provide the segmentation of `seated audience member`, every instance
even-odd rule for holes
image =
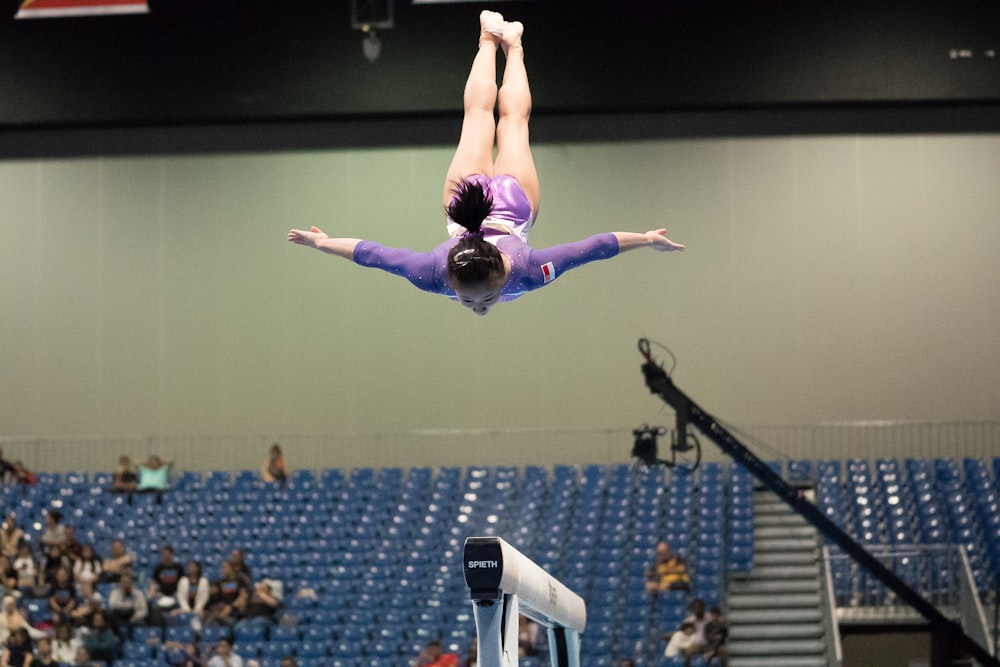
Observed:
[[[276,612],[280,605],[280,601],[275,595],[271,583],[265,580],[255,585],[253,593],[250,595],[241,615],[242,619],[263,618],[269,621],[273,621]]]
[[[43,561],[41,565],[41,573],[40,577],[43,584],[50,589],[57,585],[57,579],[59,570],[65,570],[69,576],[70,583],[72,584],[72,561],[64,554],[62,544],[51,544],[43,547]]]
[[[143,593],[134,586],[133,576],[129,571],[121,575],[118,585],[109,595],[107,611],[114,620],[116,626],[142,625],[148,616],[148,608],[147,601]]]
[[[55,633],[52,645],[53,657],[61,664],[73,664],[76,659],[78,649],[82,647],[82,641],[74,635],[72,628],[68,623],[60,623],[55,625]]]
[[[635,667],[634,661],[630,658],[622,658],[619,662],[617,667]]]
[[[656,548],[656,554],[653,565],[647,571],[646,577],[647,581],[646,586],[647,591],[655,595],[664,592],[672,590],[689,590],[689,579],[685,561],[680,555],[672,552],[666,542],[660,542]]]
[[[158,455],[151,455],[145,463],[139,464],[138,469],[138,479],[137,490],[140,492],[155,493],[159,494],[169,489],[169,473],[171,462],[162,460]]]
[[[65,541],[65,528],[62,524],[62,514],[57,510],[49,510],[45,512],[45,527],[42,535],[39,540],[41,544],[46,546],[55,545],[62,545]]]
[[[103,664],[92,659],[89,652],[85,646],[79,646],[76,651],[73,660],[69,664],[75,667],[106,667]]]
[[[214,654],[208,663],[208,667],[243,667],[243,661],[241,657],[233,651],[232,644],[229,640],[224,638],[217,643]]]
[[[148,595],[150,603],[150,622],[155,625],[163,625],[163,614],[178,607],[177,593],[179,582],[184,573],[182,565],[174,559],[174,548],[166,544],[161,550],[161,561],[154,567]]]
[[[200,618],[204,618],[209,598],[210,586],[207,578],[203,576],[201,565],[198,561],[190,561],[187,566],[185,575],[179,580],[177,590],[177,608],[173,610],[172,614],[187,613],[194,613]]]
[[[32,592],[39,583],[39,570],[38,565],[31,551],[30,545],[26,542],[19,544],[17,557],[13,560],[13,568],[17,571],[18,577],[18,588],[24,592]]]
[[[460,667],[477,667],[478,663],[478,638],[474,636],[472,639],[470,646],[466,653],[462,658],[460,662]]]
[[[119,637],[109,625],[103,612],[97,611],[91,618],[91,625],[84,631],[83,641],[91,660],[100,661],[110,664],[119,657],[121,642]]]
[[[165,663],[173,667],[202,667],[203,663],[201,659],[200,650],[197,643],[193,643],[184,644],[174,641],[167,641],[164,645],[163,649]]]
[[[17,603],[14,597],[10,595],[6,595],[3,599],[0,608],[0,644],[3,644],[14,630],[23,629],[33,638],[37,638],[44,636],[44,632],[33,627],[29,622],[26,615],[26,611],[18,608]]]
[[[11,631],[4,645],[5,650],[2,656],[0,656],[0,667],[26,667],[32,663],[33,655],[33,642],[25,628],[19,628]]]
[[[4,595],[9,594],[20,596],[18,580],[18,572],[14,567],[10,558],[4,555],[0,555],[0,594]]]
[[[672,634],[669,642],[664,653],[665,657],[682,657],[687,658],[693,655],[700,653],[702,649],[702,644],[698,642],[693,624],[685,621],[682,624],[680,629]]]
[[[277,482],[285,485],[288,475],[288,471],[280,445],[276,443],[270,448],[268,458],[264,463],[261,470],[261,477],[264,482]]]
[[[99,581],[113,583],[118,581],[123,573],[132,571],[133,561],[132,555],[128,553],[122,540],[115,540],[111,543],[109,556],[102,563],[102,572],[99,576]]]
[[[279,667],[298,667],[296,660],[294,656],[286,656],[282,658],[280,662]]]
[[[428,642],[423,650],[417,658],[416,667],[457,667],[460,659],[456,653],[444,653],[440,642],[435,640]]]
[[[76,607],[77,599],[77,591],[71,579],[69,569],[61,566],[56,572],[55,579],[51,586],[49,597],[49,609],[56,623],[70,620],[71,614]]]
[[[26,468],[24,464],[20,461],[14,461],[13,468],[12,479],[15,483],[26,486],[34,486],[37,482],[37,478],[33,472]]]
[[[132,493],[136,491],[138,486],[138,476],[134,466],[130,458],[123,454],[119,459],[117,467],[113,475],[111,492],[118,493]]]
[[[234,548],[231,553],[230,563],[236,576],[241,580],[249,590],[253,581],[250,569],[245,559],[243,550],[238,548]]]
[[[698,642],[703,645],[706,643],[705,629],[710,619],[705,610],[705,601],[699,597],[691,601],[690,612],[682,621],[692,623],[695,629],[695,635]]]
[[[11,480],[11,476],[14,471],[14,465],[4,457],[2,448],[0,450],[0,483],[9,483]]]
[[[89,626],[95,612],[103,610],[104,599],[100,592],[96,590],[93,582],[87,581],[83,581],[78,584],[78,599],[76,607],[70,614],[72,623],[74,627]]]
[[[705,656],[710,666],[726,667],[726,645],[728,638],[728,629],[719,606],[713,606],[709,612],[709,619],[704,629],[705,639]]]
[[[24,540],[25,535],[23,529],[18,525],[16,513],[9,512],[0,530],[0,555],[6,556],[12,560],[17,556],[19,547]]]
[[[91,544],[87,544],[82,546],[79,558],[76,559],[73,564],[73,578],[75,582],[80,583],[87,582],[94,583],[98,580],[103,570],[102,565],[102,560],[95,552]]]
[[[247,588],[243,581],[236,574],[230,561],[224,561],[221,566],[222,578],[214,584],[217,591],[215,599],[210,601],[210,611],[206,616],[206,623],[210,625],[232,625],[239,620],[241,614],[246,605],[249,595]]]
[[[82,555],[83,549],[83,545],[76,539],[75,526],[71,525],[65,525],[64,530],[63,553],[70,561],[71,565],[75,563]]]
[[[59,662],[54,656],[52,644],[52,640],[47,637],[43,637],[37,640],[36,647],[36,654],[34,659],[31,663],[32,667],[49,667],[58,666]]]
[[[533,622],[524,615],[519,615],[518,620],[518,655],[521,657],[530,657],[538,655],[537,645],[538,637],[538,625]]]

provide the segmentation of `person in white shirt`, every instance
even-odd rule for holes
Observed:
[[[223,638],[217,643],[215,655],[209,661],[207,667],[244,667],[244,663],[241,657],[232,651],[232,645],[228,639]]]
[[[203,576],[201,565],[198,561],[192,561],[187,564],[186,575],[179,580],[176,592],[178,607],[171,612],[172,614],[187,613],[194,613],[200,617],[204,617],[204,610],[209,598],[210,585],[208,579]]]
[[[681,624],[681,629],[673,633],[665,651],[665,657],[686,657],[700,652],[702,645],[698,640],[695,630],[695,626],[689,622],[685,622]]]

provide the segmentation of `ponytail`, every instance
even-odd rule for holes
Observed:
[[[484,240],[483,222],[492,211],[493,201],[490,194],[481,183],[470,180],[464,180],[453,187],[454,197],[445,210],[449,218],[466,229],[457,244],[448,253],[448,273],[452,286],[472,285],[491,280],[505,271],[503,260],[497,248]]]

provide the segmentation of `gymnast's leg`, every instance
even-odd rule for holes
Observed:
[[[530,201],[533,218],[537,216],[540,196],[539,181],[530,148],[528,125],[532,102],[524,61],[524,50],[521,44],[523,25],[519,22],[507,22],[504,26],[502,46],[506,56],[506,64],[498,96],[499,108],[499,120],[497,126],[497,157],[494,167],[495,175],[508,174],[516,178]]]
[[[493,111],[497,103],[496,56],[503,27],[503,18],[499,13],[483,11],[480,17],[481,28],[479,46],[464,91],[464,116],[459,143],[445,178],[443,198],[443,203],[446,208],[453,197],[452,188],[464,178],[477,174],[493,177],[493,146],[496,129]]]

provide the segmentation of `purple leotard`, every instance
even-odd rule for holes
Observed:
[[[500,301],[511,301],[524,293],[544,286],[568,270],[592,261],[614,257],[619,251],[617,237],[612,233],[603,233],[575,242],[542,249],[534,249],[515,235],[506,234],[495,239],[495,244],[511,261],[510,275],[500,294]],[[450,239],[429,252],[424,253],[402,248],[392,248],[370,241],[361,241],[355,248],[353,261],[362,266],[378,268],[408,279],[414,286],[426,291],[443,294],[455,300],[456,294],[447,282],[447,255],[459,239]]]

